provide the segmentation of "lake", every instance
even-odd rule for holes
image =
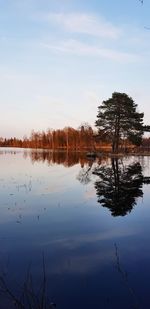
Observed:
[[[45,284],[45,293],[48,297],[52,307],[60,309],[95,308],[113,308],[117,309],[138,308],[150,308],[150,210],[150,157],[136,157],[114,158],[102,157],[94,161],[88,160],[84,154],[74,153],[54,153],[40,150],[8,149],[0,148],[0,155],[0,286],[3,291],[0,295],[0,308],[15,308],[15,300],[8,293],[7,288],[18,300],[23,292],[23,284],[28,282],[29,290],[32,280],[32,286],[38,298]]]

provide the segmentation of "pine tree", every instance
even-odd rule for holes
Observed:
[[[142,141],[142,137],[145,130],[144,131],[143,121],[144,113],[137,112],[137,104],[134,103],[133,99],[126,94],[122,93],[115,92],[111,95],[113,96],[107,100],[102,102],[102,103],[98,108],[98,113],[97,117],[98,119],[95,124],[98,128],[100,138],[104,137],[112,143],[112,149],[113,153],[118,153],[119,149],[119,144],[122,139],[126,138],[130,141],[135,145],[140,145]]]

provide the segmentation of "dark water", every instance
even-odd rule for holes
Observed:
[[[32,276],[34,290],[38,293],[43,277],[43,256],[47,283],[47,292],[50,302],[56,303],[56,308],[65,309],[90,308],[150,308],[150,181],[150,157],[135,157],[116,159],[101,158],[97,161],[87,160],[85,155],[60,153],[52,153],[44,151],[30,151],[6,149],[1,149],[0,154],[0,278],[4,280],[6,284],[16,297],[19,297],[28,271]],[[0,308],[15,308],[15,304],[7,298],[7,292],[0,293]]]

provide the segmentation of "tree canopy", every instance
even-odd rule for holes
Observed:
[[[111,142],[112,146],[112,150],[114,153],[118,153],[120,141],[124,139],[127,139],[135,145],[140,145],[142,141],[143,132],[149,128],[143,125],[143,121],[144,113],[139,113],[137,110],[137,106],[131,97],[130,97],[125,93],[113,92],[112,97],[107,100],[102,102],[102,103],[98,108],[98,113],[96,123],[95,123],[98,128],[100,137],[105,139]]]

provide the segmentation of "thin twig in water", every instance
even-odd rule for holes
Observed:
[[[26,278],[22,288],[21,296],[20,297],[16,296],[8,286],[7,282],[3,275],[0,276],[0,292],[4,294],[7,298],[11,300],[14,306],[14,308],[21,309],[52,309],[56,307],[55,303],[49,301],[47,295],[47,288],[46,271],[44,254],[43,252],[42,261],[42,266],[43,276],[41,286],[39,291],[35,291],[33,284],[32,273],[31,275],[30,267],[30,265],[28,269]]]
[[[131,296],[133,301],[133,305],[132,305],[134,309],[140,309],[139,303],[136,296],[134,291],[133,288],[130,287],[128,279],[128,275],[126,271],[121,267],[120,260],[118,252],[118,248],[116,244],[116,242],[114,245],[115,249],[116,263],[117,269],[120,274],[121,274],[123,281],[127,288]]]

